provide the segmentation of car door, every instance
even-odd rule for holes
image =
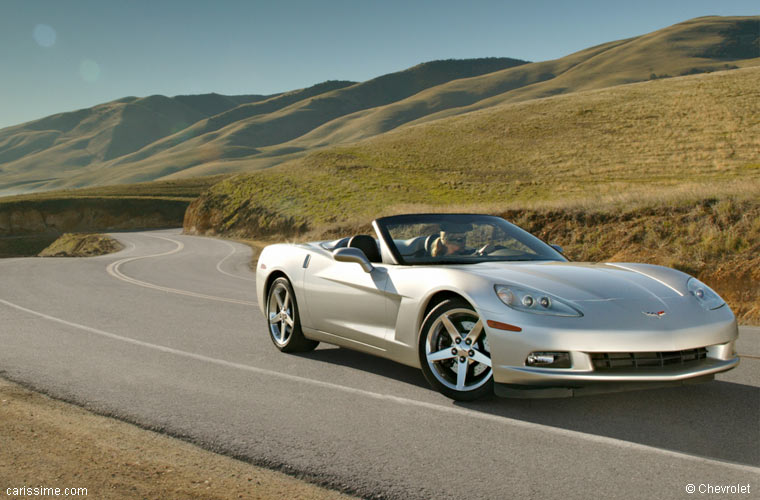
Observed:
[[[309,314],[310,328],[358,342],[380,347],[389,328],[389,302],[392,300],[385,291],[388,275],[387,270],[383,264],[376,264],[372,272],[367,273],[356,263],[335,261],[330,256],[314,254],[306,266],[304,281],[304,295]]]

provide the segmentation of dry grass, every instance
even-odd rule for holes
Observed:
[[[204,198],[220,212],[222,224],[214,228],[220,232],[250,226],[252,213],[256,215],[260,235],[288,224],[298,232],[352,219],[370,219],[376,215],[412,206],[427,210],[450,210],[454,207],[486,208],[493,212],[517,206],[567,208],[586,205],[620,206],[658,203],[662,200],[687,202],[707,196],[729,195],[752,198],[760,191],[760,96],[756,82],[760,76],[760,68],[747,69],[650,82],[508,105],[400,130],[357,144],[314,153],[301,160],[242,177],[233,177],[214,186]]]
[[[88,257],[108,254],[116,252],[122,249],[123,245],[107,235],[97,234],[65,233],[58,238],[54,242],[39,253],[39,257]]]
[[[500,214],[547,241],[560,244],[571,259],[579,261],[591,261],[644,262],[676,268],[699,278],[713,286],[726,300],[743,323],[760,324],[760,258],[760,199],[756,196],[749,198],[727,196],[704,198],[685,205],[673,201],[625,210],[612,207],[590,211],[579,209],[525,211],[513,210]]]
[[[194,168],[221,161],[265,154],[259,148],[287,142],[337,117],[367,108],[382,106],[451,80],[494,71],[524,62],[505,58],[488,58],[475,60],[431,62],[355,85],[351,82],[330,82],[263,100],[258,96],[240,96],[250,98],[236,104],[226,95],[193,103],[186,100],[203,96],[128,98],[71,113],[57,115],[0,131],[0,158],[3,176],[0,192],[7,194],[32,190],[125,183],[223,173],[229,172],[226,165],[201,174]]]
[[[36,203],[47,200],[82,199],[137,199],[135,198],[178,201],[192,201],[215,184],[223,180],[228,176],[220,175],[179,180],[161,181],[143,183],[112,185],[51,191],[38,193],[30,193],[4,197],[0,197],[0,208],[24,202]]]
[[[483,212],[500,214],[563,247],[576,260],[629,260],[651,262],[679,268],[705,279],[725,295],[744,322],[760,322],[760,291],[756,288],[760,235],[760,95],[757,84],[760,68],[747,69],[656,81],[508,105],[407,128],[357,144],[314,153],[301,160],[246,176],[233,177],[216,185],[190,206],[185,221],[185,229],[263,239],[317,239],[369,231],[369,222],[376,216],[407,212]]]
[[[349,82],[329,82],[315,87],[233,107],[229,101],[205,108],[182,100],[153,96],[144,99],[130,98],[0,131],[0,159],[3,177],[0,192],[147,181],[249,171],[272,166],[322,148],[376,136],[406,125],[412,125],[501,105],[667,77],[760,65],[757,46],[759,17],[702,17],[631,39],[605,43],[556,60],[513,66],[520,61],[501,59],[433,62],[350,86]],[[566,156],[580,147],[577,143],[559,144],[567,155],[541,156],[542,167],[576,167]],[[570,110],[581,124],[606,119],[591,108]],[[691,151],[673,160],[684,162],[704,158],[710,152]],[[471,165],[487,158],[475,152],[459,158]],[[673,145],[678,145],[680,129],[664,130]],[[608,134],[622,130],[615,115]],[[510,137],[511,130],[497,129],[498,140]],[[718,138],[730,144],[731,136]]]

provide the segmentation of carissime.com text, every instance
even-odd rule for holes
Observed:
[[[88,496],[87,488],[56,488],[40,486],[32,487],[24,485],[26,486],[6,488],[4,492],[7,496],[16,497],[16,498],[21,497],[52,496],[61,497],[79,497]]]

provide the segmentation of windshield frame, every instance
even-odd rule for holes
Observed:
[[[408,266],[423,265],[454,265],[502,262],[539,262],[552,261],[565,262],[569,260],[550,245],[534,235],[500,217],[485,214],[449,213],[423,213],[421,214],[408,214],[391,216],[379,218],[373,221],[373,225],[384,246],[398,265]],[[496,258],[485,256],[479,259],[470,256],[462,257],[448,257],[421,262],[407,262],[399,251],[389,231],[389,226],[401,224],[415,224],[444,222],[443,221],[463,224],[470,224],[474,222],[487,223],[496,226],[506,225],[509,234],[522,243],[532,249],[536,247],[550,258],[538,259],[517,260],[509,258]]]

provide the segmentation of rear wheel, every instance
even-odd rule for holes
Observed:
[[[304,337],[301,328],[296,299],[290,283],[287,278],[280,277],[273,282],[269,290],[266,308],[270,338],[278,349],[283,352],[305,352],[313,350],[319,343]]]
[[[490,350],[482,322],[475,310],[464,299],[449,299],[436,306],[424,320],[419,337],[419,356],[423,374],[431,386],[452,399],[463,401],[473,400],[493,394],[493,377]]]

